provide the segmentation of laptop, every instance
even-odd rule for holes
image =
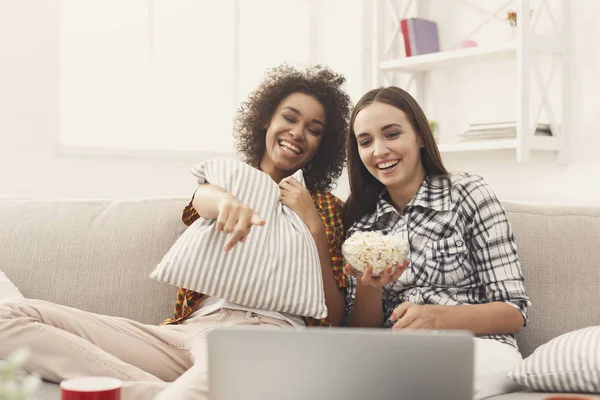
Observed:
[[[471,333],[459,331],[413,331],[393,332],[389,329],[315,328],[300,330],[259,329],[238,327],[216,329],[208,333],[208,356],[210,399],[215,400],[283,400],[332,399],[348,400],[425,399],[464,400],[473,398],[473,364],[474,342]]]

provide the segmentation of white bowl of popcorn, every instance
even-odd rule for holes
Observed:
[[[358,273],[363,273],[368,266],[371,266],[373,270],[373,275],[380,275],[386,267],[394,267],[404,262],[408,256],[408,243],[402,236],[396,235],[385,235],[379,232],[369,232],[356,232],[343,243],[342,248],[342,253],[345,259],[346,263],[351,265]]]

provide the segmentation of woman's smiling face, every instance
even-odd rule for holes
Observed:
[[[369,172],[378,180],[385,185],[388,191],[417,186],[423,180],[425,173],[421,158],[422,142],[403,111],[389,104],[376,101],[360,110],[356,116],[353,126],[361,160]]]
[[[324,107],[318,100],[311,96],[297,91],[288,96],[281,101],[274,113],[267,127],[265,152],[260,165],[262,171],[266,172],[277,182],[283,178],[289,176],[309,163],[318,151],[325,128],[326,118]]]

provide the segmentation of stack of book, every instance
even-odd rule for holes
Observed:
[[[470,140],[506,139],[512,139],[516,138],[516,122],[512,121],[507,122],[481,123],[470,124],[469,129],[459,136],[463,141]],[[549,124],[542,123],[538,123],[536,129],[535,135],[548,136],[552,136],[552,132]]]
[[[544,136],[553,136],[552,130],[550,125],[545,123],[538,123],[536,128],[535,135]]]
[[[440,51],[437,25],[435,22],[419,18],[410,18],[400,20],[402,33],[404,38],[405,52],[407,57],[424,54],[432,53]]]

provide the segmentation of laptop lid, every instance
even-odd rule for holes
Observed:
[[[462,400],[471,399],[473,394],[473,361],[474,343],[471,333],[456,331],[413,331],[393,332],[387,329],[332,328],[314,328],[302,330],[282,330],[266,328],[220,328],[208,333],[209,388],[212,400],[271,400],[340,399],[344,400],[427,399]]]

